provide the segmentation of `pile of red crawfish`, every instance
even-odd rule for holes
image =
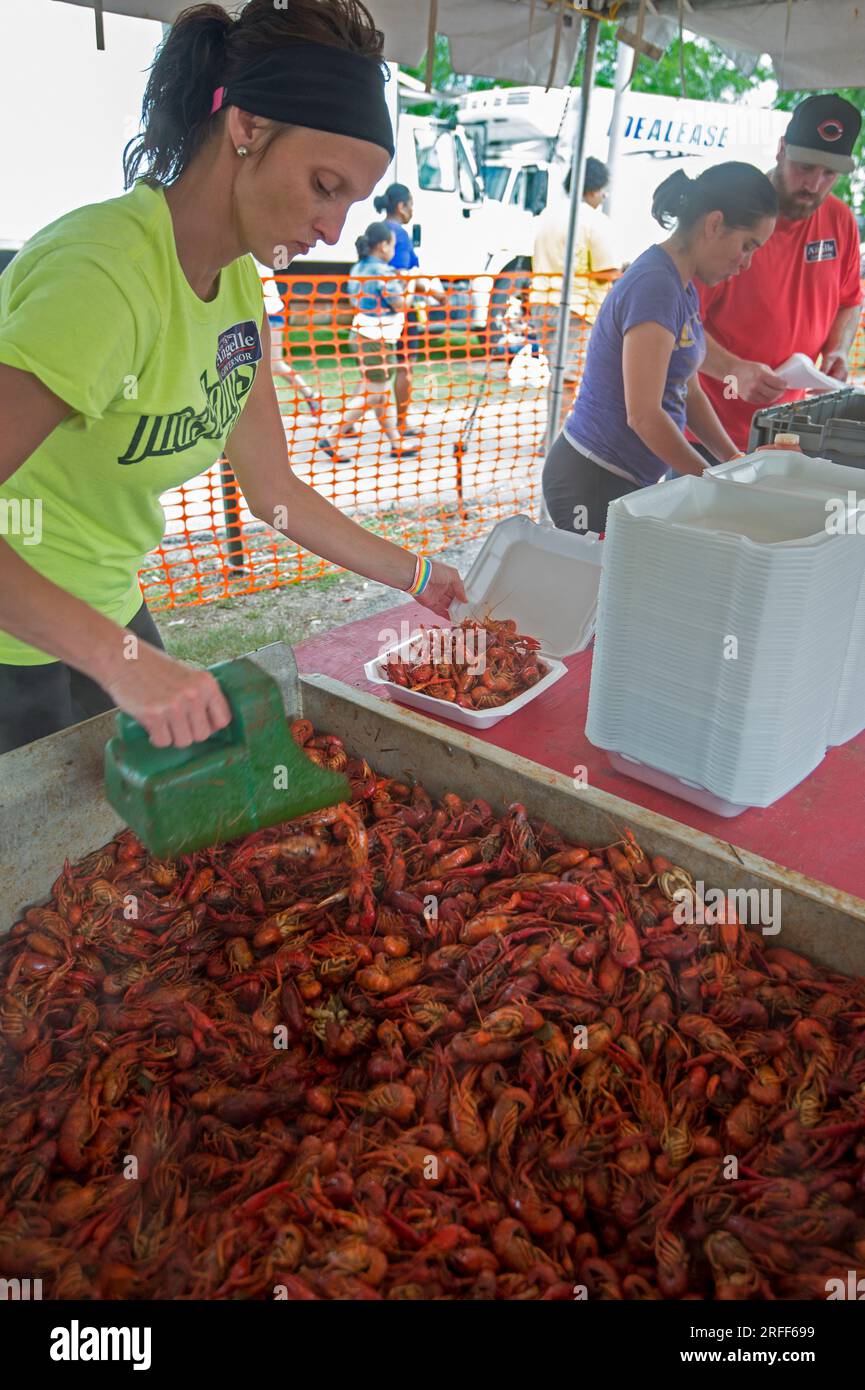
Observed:
[[[467,619],[454,628],[423,627],[416,638],[417,654],[407,653],[409,659],[390,659],[382,663],[386,678],[402,687],[473,710],[501,707],[538,683],[547,669],[538,656],[539,640],[519,633],[513,620],[494,621],[488,618],[483,624]],[[450,658],[437,661],[437,656]]]
[[[865,1269],[865,982],[829,973],[716,910],[707,926],[678,921],[674,894],[692,884],[684,870],[645,856],[631,834],[600,850],[571,845],[516,803],[498,818],[485,801],[446,794],[436,805],[423,789],[380,777],[331,737],[299,721],[292,732],[314,760],[347,771],[354,801],[170,863],[151,858],[129,830],[58,876],[50,906],[29,908],[0,947],[0,1275],[43,1278],[45,1298],[536,1299],[825,1298],[827,1280]]]

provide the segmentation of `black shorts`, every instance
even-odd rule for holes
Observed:
[[[0,753],[7,752],[116,707],[112,699],[93,679],[60,661],[34,665],[18,665],[0,664]],[[163,643],[158,630],[144,603],[126,625],[127,629],[152,645],[162,649]]]
[[[599,466],[571,444],[564,434],[560,434],[547,455],[542,475],[542,487],[546,506],[556,528],[581,533],[588,531],[605,533],[607,512],[610,502],[638,490],[640,485],[626,480]],[[575,512],[578,506],[583,509],[578,519]]]

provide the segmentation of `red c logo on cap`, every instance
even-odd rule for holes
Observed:
[[[818,125],[817,130],[822,139],[830,143],[834,142],[841,138],[844,132],[844,128],[841,122],[834,118],[828,118]]]

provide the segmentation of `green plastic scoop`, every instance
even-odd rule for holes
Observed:
[[[166,859],[216,845],[351,798],[347,778],[311,762],[290,736],[278,683],[254,662],[244,658],[209,667],[220,684],[233,713],[231,724],[204,741],[185,747],[154,748],[143,726],[121,711],[116,716],[117,732],[107,743],[105,753],[106,798],[152,854]]]

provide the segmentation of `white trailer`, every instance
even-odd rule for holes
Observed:
[[[728,160],[741,160],[767,170],[773,165],[778,142],[789,120],[789,113],[740,104],[712,103],[628,91],[624,97],[623,123],[612,210],[626,260],[631,260],[661,235],[651,216],[652,193],[659,183],[678,167],[693,178],[709,166]],[[511,219],[521,210],[525,229],[517,240],[524,241],[530,234],[546,180],[549,199],[564,197],[562,184],[570,164],[577,117],[579,89],[548,91],[527,87],[468,93],[461,101],[460,121],[483,154],[482,163],[487,172],[487,193],[500,195]],[[611,88],[598,88],[593,92],[586,146],[587,154],[607,161],[614,94]]]

